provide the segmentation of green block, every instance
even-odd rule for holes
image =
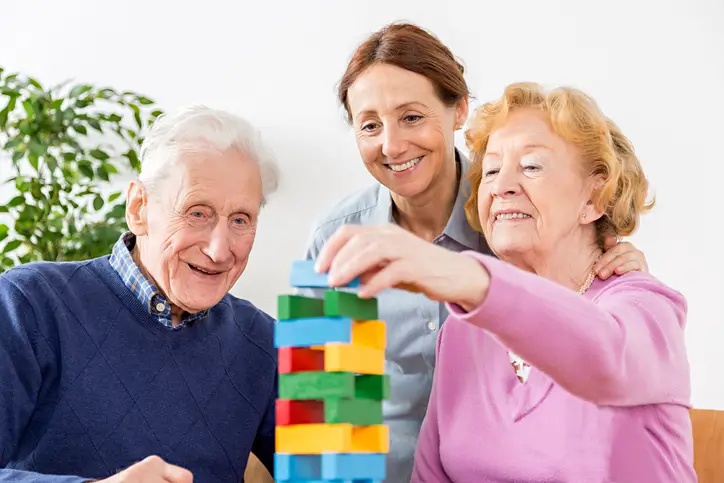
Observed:
[[[279,295],[277,306],[277,320],[286,320],[298,318],[324,317],[324,302],[321,298],[306,297],[299,295]]]
[[[324,401],[325,419],[325,423],[347,423],[355,425],[367,425],[382,424],[383,420],[382,401],[370,399],[328,399]]]
[[[340,399],[365,399],[380,400],[389,398],[389,375],[358,375],[348,372],[307,371],[303,372],[279,374],[279,391],[278,399],[315,400],[335,398]]]
[[[329,316],[336,316],[347,317],[360,320],[376,320],[378,317],[378,306],[376,298],[366,299],[359,298],[356,294],[334,290],[327,290],[324,295],[324,315]]]
[[[360,398],[378,400],[384,400],[389,399],[390,388],[389,377],[388,375],[359,375],[356,380],[355,393],[355,398]]]

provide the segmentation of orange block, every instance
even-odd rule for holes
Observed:
[[[389,453],[389,430],[387,425],[354,426],[350,424],[341,424],[307,424],[283,426],[276,426],[276,452],[281,453],[303,454],[340,453]]]

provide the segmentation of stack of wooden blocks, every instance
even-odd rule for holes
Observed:
[[[333,482],[376,483],[385,479],[385,459],[389,449],[389,432],[382,418],[382,401],[389,396],[389,379],[384,373],[384,354],[386,343],[386,324],[378,319],[376,299],[362,299],[353,293],[329,288],[326,274],[317,274],[313,268],[313,261],[305,260],[292,263],[290,283],[293,287],[325,289],[323,298],[288,295],[279,295],[275,344],[278,351],[279,373],[279,398],[276,402],[276,434],[275,481],[292,483]],[[358,279],[346,286],[358,287]]]

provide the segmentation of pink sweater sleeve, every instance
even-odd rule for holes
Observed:
[[[602,283],[606,286],[585,297],[558,284],[491,257],[470,252],[464,252],[479,261],[490,273],[491,281],[485,301],[473,311],[466,313],[457,305],[448,305],[451,315],[487,330],[505,346],[545,373],[568,392],[596,404],[622,406],[667,403],[689,404],[689,368],[685,346],[684,329],[687,307],[684,296],[646,274],[635,271]]]
[[[446,473],[443,467],[440,455],[440,446],[438,408],[437,398],[440,373],[436,370],[433,375],[433,380],[431,394],[426,413],[422,423],[415,450],[413,470],[410,483],[427,483],[432,482],[443,483],[452,481]],[[439,356],[445,330],[443,325],[436,342],[436,357]]]

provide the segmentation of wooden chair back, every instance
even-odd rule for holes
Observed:
[[[694,451],[694,466],[700,483],[719,483],[724,482],[724,411],[714,410],[695,409],[690,412],[693,429]]]
[[[244,483],[274,483],[274,479],[269,473],[259,459],[251,452],[244,476]]]

